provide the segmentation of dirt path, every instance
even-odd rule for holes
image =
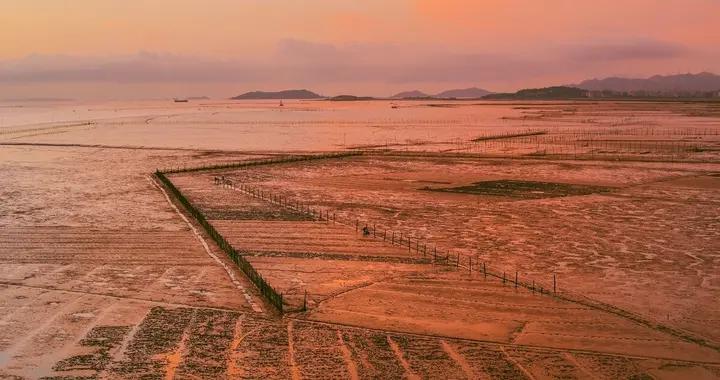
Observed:
[[[226,373],[229,378],[238,378],[242,376],[243,370],[237,365],[238,361],[242,359],[238,353],[240,345],[244,339],[249,333],[244,333],[243,328],[243,317],[241,316],[236,322],[235,328],[234,330],[233,339],[227,361],[227,369]]]
[[[565,352],[563,356],[566,360],[572,364],[581,372],[590,379],[598,379],[598,377],[590,371],[589,371],[570,353]]]
[[[465,358],[461,355],[445,340],[441,340],[441,344],[443,349],[453,361],[455,361],[458,365],[464,372],[468,379],[476,378],[474,372],[469,364]]]
[[[523,372],[527,378],[531,380],[535,380],[535,378],[530,371],[529,371],[524,367],[507,352],[505,348],[501,346],[500,349],[503,354],[508,361],[510,362]]]
[[[289,363],[291,371],[292,379],[295,380],[300,380],[301,378],[300,370],[296,362],[295,357],[294,343],[293,334],[293,322],[294,321],[290,320],[287,325],[288,345],[288,355]]]
[[[401,364],[406,373],[406,377],[410,380],[421,380],[420,376],[415,373],[414,372],[411,367],[398,344],[389,336],[387,336],[387,341],[391,348],[397,359]]]
[[[349,349],[346,345],[343,338],[341,331],[337,329],[337,334],[338,338],[339,346],[343,356],[343,358],[347,366],[348,374],[349,372],[351,380],[358,380],[359,378],[357,366],[352,357],[352,355]]]

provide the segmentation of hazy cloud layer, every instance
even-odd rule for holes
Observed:
[[[639,41],[637,42],[630,42],[610,44],[601,44],[578,46],[569,50],[569,54],[570,58],[584,60],[607,61],[640,60],[659,60],[676,58],[680,58],[691,53],[688,48],[681,45],[670,43],[655,41]]]
[[[0,97],[35,91],[42,97],[53,91],[64,91],[71,97],[75,89],[103,91],[112,97],[169,94],[162,88],[186,88],[226,96],[248,89],[308,87],[327,94],[346,92],[379,95],[417,88],[434,93],[452,87],[480,87],[503,91],[523,87],[578,82],[588,78],[612,76],[641,76],[706,71],[720,72],[719,0],[609,0],[605,1],[535,0],[244,0],[218,0],[208,3],[193,1],[161,0],[146,1],[106,0],[41,1],[5,0],[0,1]]]
[[[32,55],[19,60],[0,62],[0,81],[20,83],[28,82],[87,81],[113,82],[242,81],[262,82],[269,79],[310,80],[321,83],[363,81],[382,81],[395,83],[476,81],[502,76],[525,78],[572,69],[581,69],[598,61],[653,60],[681,58],[690,52],[681,46],[656,42],[628,44],[599,44],[558,48],[559,52],[543,59],[541,54],[458,53],[434,47],[356,44],[338,46],[291,39],[279,41],[276,51],[272,56],[254,60],[244,59],[228,60],[206,59],[196,57],[144,52],[129,56],[94,57]]]
[[[100,57],[33,55],[17,60],[0,61],[0,84],[19,86],[26,84],[40,85],[44,83],[106,83],[114,84],[185,83],[189,85],[208,84],[234,84],[238,92],[247,89],[262,89],[275,86],[286,87],[309,87],[330,94],[362,91],[370,83],[382,83],[382,90],[374,90],[373,95],[387,95],[379,92],[426,87],[429,83],[439,90],[456,85],[475,85],[493,90],[505,90],[520,87],[569,83],[597,76],[598,71],[604,75],[618,74],[602,70],[618,67],[632,67],[631,63],[638,64],[651,76],[653,64],[661,65],[668,61],[682,61],[694,53],[681,45],[653,41],[554,46],[546,48],[542,53],[528,49],[502,52],[456,52],[440,46],[383,44],[347,44],[337,45],[293,39],[285,39],[278,42],[273,52],[263,57],[257,56],[232,59],[212,59],[193,56],[143,52],[132,55]]]

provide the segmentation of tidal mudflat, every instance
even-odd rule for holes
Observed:
[[[2,103],[0,114],[0,376],[10,378],[702,378],[720,378],[720,279],[720,108],[717,103],[585,102],[449,102],[445,101],[367,102],[288,101],[282,109],[274,102],[201,101],[179,104],[158,101],[101,103]],[[281,314],[154,175],[154,171],[329,152],[357,152],[353,156],[167,174],[174,185],[285,300]]]

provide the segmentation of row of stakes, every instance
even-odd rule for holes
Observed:
[[[316,210],[310,206],[297,201],[291,201],[281,196],[277,196],[259,189],[241,185],[239,187],[235,186],[231,180],[225,179],[216,179],[216,184],[222,184],[229,188],[243,192],[259,199],[263,200],[297,211],[304,213],[317,220],[331,222],[335,224],[349,225],[344,223],[337,218],[335,213],[331,213],[327,210]],[[421,244],[419,239],[413,240],[407,235],[402,233],[397,233],[393,231],[388,235],[388,229],[379,234],[375,224],[371,228],[366,225],[361,228],[359,219],[355,219],[355,233],[362,232],[367,236],[372,235],[373,238],[381,237],[383,241],[396,245],[407,247],[409,253],[414,250],[418,253],[422,253],[425,258],[428,254],[428,247],[426,243]],[[456,266],[460,267],[461,257],[459,253],[453,258],[448,250],[444,255],[438,252],[437,247],[433,247],[432,252],[433,262],[443,261],[449,265],[452,259],[455,259]]]
[[[339,152],[333,152],[308,155],[286,155],[250,160],[243,160],[234,162],[215,164],[210,164],[198,166],[184,166],[168,168],[158,171],[166,174],[188,172],[225,169],[274,164],[323,159],[340,158],[345,157],[363,155],[362,151],[343,151]]]
[[[419,239],[412,240],[409,235],[384,229],[379,234],[375,223],[371,227],[366,224],[361,227],[360,219],[355,219],[354,226],[356,233],[361,233],[365,236],[371,236],[375,238],[381,238],[384,242],[408,248],[408,252],[415,250],[418,254],[422,253],[424,258],[432,255],[432,263],[443,263],[448,266],[452,266],[452,260],[457,268],[461,267],[462,257],[460,253],[453,255],[448,251],[444,252],[438,251],[435,245],[429,253],[427,244],[421,243]],[[241,192],[262,200],[308,215],[313,219],[349,226],[352,224],[345,223],[333,213],[328,210],[317,210],[306,204],[273,194],[269,192],[242,184],[235,186],[232,180],[221,177],[215,177],[215,184]],[[482,271],[485,279],[489,276],[501,279],[503,284],[509,283],[514,284],[515,288],[522,286],[532,291],[546,294],[550,291],[534,281],[527,283],[519,280],[519,272],[515,270],[514,279],[508,276],[504,270],[502,274],[494,273],[488,269],[486,262],[478,263],[473,263],[473,257],[468,255],[466,268],[470,274]],[[557,276],[553,273],[552,295],[557,293]],[[307,291],[303,300],[303,311],[307,306]]]

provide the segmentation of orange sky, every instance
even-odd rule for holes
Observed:
[[[3,0],[0,4],[0,99],[19,94],[76,92],[101,97],[104,89],[117,96],[130,96],[145,85],[152,96],[169,96],[179,91],[199,91],[218,97],[258,88],[309,87],[328,94],[347,92],[381,95],[408,89],[438,90],[458,86],[477,86],[497,90],[511,90],[519,87],[570,83],[593,77],[616,75],[642,76],[683,72],[720,71],[720,22],[720,0],[629,0],[619,1],[519,0],[370,0],[354,1],[332,0],[299,1],[293,0],[100,0]]]

